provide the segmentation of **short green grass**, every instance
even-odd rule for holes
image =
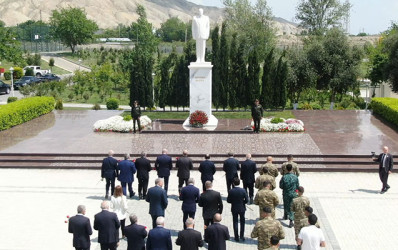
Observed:
[[[56,66],[56,63],[54,67],[53,66],[51,71],[53,74],[60,75],[68,74],[72,73],[68,71]],[[51,68],[48,63],[49,62],[47,62],[43,60],[41,60],[41,69],[47,70],[51,69]]]

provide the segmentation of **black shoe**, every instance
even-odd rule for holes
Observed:
[[[390,186],[387,186],[385,189],[386,192],[389,188],[390,190]]]
[[[290,219],[289,228],[292,228],[294,225],[293,221],[291,220]]]
[[[301,250],[301,245],[298,245],[297,248],[297,250]]]
[[[245,238],[244,237],[240,237],[240,239],[243,243],[245,240]]]
[[[287,215],[284,215],[283,220],[287,220]]]
[[[236,237],[233,239],[237,242],[239,242],[239,238],[237,237]]]
[[[105,199],[108,199],[109,197],[107,193],[105,196]]]
[[[249,205],[250,204],[253,204],[253,198],[251,196],[250,201]]]

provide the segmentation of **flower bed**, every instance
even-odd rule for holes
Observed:
[[[121,116],[114,116],[107,119],[98,121],[94,124],[93,128],[95,132],[118,132],[127,133],[132,132],[134,131],[133,124],[133,120],[125,121],[123,117]],[[141,129],[150,129],[151,127],[151,119],[147,116],[142,116],[141,115],[140,120]],[[137,125],[136,126],[136,130],[138,130]]]
[[[301,120],[293,119],[289,119],[285,120],[284,118],[281,118],[283,122],[277,123],[271,123],[272,118],[263,118],[260,122],[260,131],[263,132],[303,132],[305,131],[304,124]],[[251,127],[254,128],[254,123],[252,120]]]

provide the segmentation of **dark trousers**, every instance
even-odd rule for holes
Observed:
[[[226,177],[227,191],[229,191],[232,187],[233,182],[234,178],[230,179]]]
[[[99,244],[101,245],[101,250],[116,250],[117,248],[117,243],[115,242],[113,243],[103,243]]]
[[[186,227],[185,223],[188,218],[192,218],[193,220],[195,217],[195,213],[197,212],[187,212],[183,211],[183,228],[186,229]]]
[[[261,118],[254,118],[253,116],[254,126],[254,130],[255,132],[259,132],[260,130],[260,124]]]
[[[209,225],[214,223],[213,219],[204,219],[204,223],[206,226],[210,226]]]
[[[240,238],[242,238],[244,237],[245,223],[245,212],[239,212],[241,213],[234,212],[232,213],[233,217],[233,221],[234,237],[237,238],[239,237],[238,230],[238,217],[239,215],[240,223]]]
[[[85,248],[75,247],[75,250],[88,250],[91,248],[89,247],[90,248]]]
[[[125,219],[121,220],[120,221],[120,226],[122,234],[123,237],[125,234]]]
[[[184,186],[184,182],[185,182],[185,186],[187,186],[187,184],[188,178],[183,178],[179,177],[178,191],[180,194],[183,184]]]
[[[385,189],[391,187],[387,184],[389,173],[384,170],[385,169],[380,169],[379,172],[379,176],[382,183],[383,184],[382,189],[385,190]]]
[[[144,178],[142,178],[142,177],[138,179],[138,189],[139,195],[143,195],[141,196],[146,197],[148,185],[148,179]]]
[[[253,198],[254,194],[254,183],[247,183],[243,182],[243,187],[247,193],[248,193],[250,198]]]
[[[108,195],[109,191],[109,187],[111,187],[111,195],[115,194],[114,193],[115,185],[115,177],[111,178],[106,178],[106,195]]]
[[[136,122],[138,126],[138,130],[141,131],[140,120],[139,118],[134,118],[133,116],[133,125],[134,133],[136,133],[136,126],[135,128]]]
[[[159,178],[163,178],[164,180],[164,189],[166,192],[167,194],[168,190],[169,176],[158,176]]]
[[[156,226],[156,219],[160,216],[162,215],[151,215],[152,219],[152,228],[156,228],[157,224]]]
[[[123,192],[124,195],[127,196],[126,191],[126,185],[128,186],[129,192],[130,197],[132,197],[134,192],[133,193],[132,182],[127,183],[125,182],[121,182],[121,184]]]

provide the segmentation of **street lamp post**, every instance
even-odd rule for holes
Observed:
[[[8,70],[10,70],[11,76],[11,87],[12,97],[14,97],[14,93],[13,78],[13,74],[14,68],[12,67]]]
[[[154,73],[152,73],[152,90],[153,94],[152,92],[153,101],[153,105],[155,108],[155,103],[154,98],[155,100],[154,96],[155,98],[154,89],[154,78],[156,74]]]

